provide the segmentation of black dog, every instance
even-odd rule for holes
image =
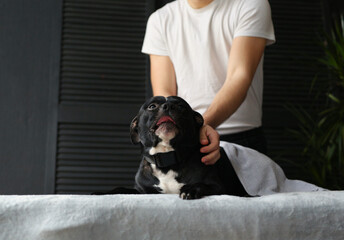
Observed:
[[[131,194],[143,193],[147,194],[166,193],[172,193],[179,194],[182,199],[196,199],[204,196],[225,194],[241,196],[248,196],[239,180],[226,155],[221,148],[221,159],[216,164],[207,166],[201,162],[202,155],[200,152],[199,133],[200,129],[203,125],[203,117],[197,112],[193,111],[186,101],[178,97],[153,97],[142,106],[137,116],[133,119],[130,129],[131,139],[134,144],[140,144],[142,151],[142,160],[135,178],[135,189],[117,188],[107,193],[114,194],[122,193]]]

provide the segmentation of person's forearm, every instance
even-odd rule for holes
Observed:
[[[220,90],[216,95],[208,109],[203,115],[205,123],[215,128],[231,116],[240,106],[245,99],[258,65],[263,54],[266,42],[267,39],[251,37],[236,37],[233,42],[228,62],[226,81]]]
[[[220,90],[216,95],[211,104],[207,110],[203,115],[205,124],[211,125],[214,129],[231,116],[240,106],[245,99],[249,88],[251,83],[251,76],[242,72],[238,72],[230,76]]]
[[[175,76],[174,67],[169,57],[168,56],[164,56],[150,55],[151,71],[151,81],[153,93],[154,96],[162,96],[166,97],[171,96],[175,96],[177,93],[177,89]]]

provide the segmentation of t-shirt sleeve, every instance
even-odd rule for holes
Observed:
[[[237,37],[242,36],[259,37],[267,39],[267,45],[273,44],[275,42],[275,38],[274,29],[271,17],[271,9],[268,0],[246,0],[241,2],[242,4],[238,10],[237,26],[234,32],[234,38]]]
[[[161,26],[161,21],[159,17],[159,13],[158,12],[154,12],[149,18],[147,23],[145,36],[144,39],[142,48],[142,52],[146,54],[160,55],[164,56],[168,56],[168,52],[166,44]]]

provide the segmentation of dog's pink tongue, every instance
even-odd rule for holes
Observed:
[[[175,121],[169,116],[164,116],[162,117],[161,117],[157,123],[158,126],[162,124],[163,123],[167,122],[171,122],[175,124]]]

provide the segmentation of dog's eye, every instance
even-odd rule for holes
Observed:
[[[157,104],[153,103],[149,105],[147,109],[150,110],[154,110],[159,106]]]

